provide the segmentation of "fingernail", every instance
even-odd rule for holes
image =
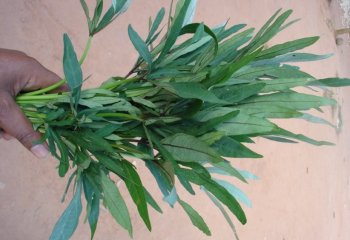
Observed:
[[[45,147],[45,146],[41,144],[37,144],[39,145],[36,145],[31,148],[31,152],[37,157],[40,158],[44,158],[48,156],[49,152]]]

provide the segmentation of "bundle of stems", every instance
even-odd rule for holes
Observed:
[[[319,96],[314,91],[309,94],[297,92],[296,86],[321,90],[327,87],[338,87],[350,85],[350,80],[337,78],[317,79],[289,63],[320,60],[330,56],[296,52],[315,43],[319,37],[307,37],[267,47],[267,41],[296,21],[286,22],[292,11],[277,11],[255,35],[253,28],[246,28],[245,24],[230,26],[226,24],[211,28],[204,24],[191,22],[195,10],[196,0],[179,0],[167,22],[162,26],[165,10],[161,9],[150,24],[148,37],[143,38],[129,25],[128,34],[140,57],[126,77],[112,77],[98,88],[82,90],[83,77],[81,66],[88,53],[93,36],[108,25],[128,7],[130,1],[114,0],[112,5],[103,16],[103,0],[97,0],[92,18],[86,1],[80,0],[86,16],[90,34],[83,56],[78,60],[71,41],[66,33],[64,37],[64,52],[63,63],[65,79],[47,88],[23,94],[17,97],[17,101],[35,128],[43,134],[42,142],[47,140],[51,154],[59,160],[58,173],[62,177],[71,172],[65,194],[74,181],[74,196],[54,228],[50,239],[69,239],[77,227],[82,210],[81,194],[86,198],[86,216],[91,229],[91,238],[93,238],[99,217],[100,203],[104,204],[116,221],[132,235],[132,224],[126,204],[116,184],[110,177],[114,175],[124,182],[146,226],[151,230],[151,223],[148,211],[149,206],[162,213],[162,211],[152,196],[143,185],[137,169],[128,159],[135,158],[144,163],[153,175],[165,200],[169,205],[180,204],[194,225],[207,235],[211,234],[204,220],[194,208],[181,199],[176,189],[181,186],[194,195],[199,189],[210,198],[223,214],[235,233],[234,226],[227,209],[244,225],[247,220],[240,203],[250,206],[250,200],[230,182],[223,180],[220,176],[230,176],[239,181],[246,182],[257,177],[248,172],[236,169],[227,158],[258,158],[263,157],[243,144],[254,142],[252,138],[260,136],[274,141],[287,142],[303,141],[316,145],[326,145],[331,143],[315,140],[301,134],[296,134],[280,127],[270,120],[277,118],[301,118],[312,122],[329,123],[325,120],[305,112],[310,109],[319,109],[323,106],[336,104],[335,100]],[[69,92],[49,93],[66,82],[70,88]],[[159,29],[168,29],[163,35]],[[185,34],[185,40],[177,40]]]

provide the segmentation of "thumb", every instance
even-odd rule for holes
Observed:
[[[35,140],[36,141],[40,140],[41,136],[38,132],[34,131],[31,123],[26,117],[19,107],[15,102],[13,98],[9,93],[1,91],[0,94],[0,127],[8,134],[14,137],[19,141],[29,150],[36,156],[40,158],[46,157],[49,153],[46,147],[42,144],[35,144]]]

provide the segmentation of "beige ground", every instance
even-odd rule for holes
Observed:
[[[324,109],[329,119],[340,127],[338,131],[323,126],[307,124],[301,121],[283,122],[289,129],[304,133],[319,139],[326,139],[336,143],[337,147],[316,147],[305,144],[288,145],[257,139],[256,150],[263,154],[266,158],[255,160],[235,160],[235,165],[242,169],[246,169],[260,176],[260,180],[241,187],[247,192],[253,202],[253,209],[246,209],[248,224],[241,227],[237,222],[237,230],[242,240],[350,240],[350,151],[348,146],[350,129],[350,88],[333,91],[342,109],[341,115],[338,108]],[[59,179],[55,169],[56,161],[52,158],[45,160],[37,160],[15,141],[10,142],[0,141],[0,240],[43,240],[48,238],[56,221],[66,205],[59,202],[67,179]],[[205,21],[212,26],[221,23],[229,17],[232,24],[244,22],[259,27],[278,7],[295,9],[294,18],[302,18],[302,21],[286,30],[275,42],[310,35],[319,35],[322,39],[309,50],[318,53],[336,53],[332,59],[303,65],[304,69],[320,78],[337,75],[350,77],[350,46],[336,47],[332,27],[339,27],[339,11],[335,0],[330,4],[324,0],[200,0],[196,20]],[[87,34],[83,15],[77,0],[0,0],[0,47],[21,50],[36,58],[53,70],[62,75],[61,61],[62,55],[62,33],[68,32],[75,44],[78,52],[82,51]],[[146,1],[134,0],[130,10],[109,28],[95,39],[91,53],[84,67],[86,73],[93,75],[87,86],[94,86],[111,75],[125,74],[137,57],[127,38],[126,26],[131,22],[137,31],[145,32],[148,16],[154,15],[161,5],[167,6],[170,1],[158,0]],[[174,211],[165,205],[158,194],[158,199],[164,211],[163,216],[151,211],[154,230],[150,234],[139,219],[135,208],[131,207],[136,240],[176,240],[209,239],[193,228],[185,214],[176,206]],[[211,203],[203,195],[188,199],[205,218],[212,230],[213,235],[211,239],[220,240],[234,239],[232,233],[224,220]],[[114,223],[106,211],[102,211],[101,217],[96,236],[96,240],[129,239],[127,233]],[[88,225],[82,223],[73,238],[75,240],[89,239]],[[152,179],[146,172],[143,177],[149,188],[155,185]],[[130,198],[127,205],[132,206]],[[155,188],[152,192],[159,193]]]

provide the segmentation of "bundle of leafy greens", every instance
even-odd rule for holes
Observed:
[[[18,96],[17,101],[36,129],[44,135],[42,141],[47,141],[51,154],[59,160],[58,173],[63,178],[71,168],[66,194],[70,184],[74,181],[74,196],[54,228],[50,239],[69,239],[77,227],[82,210],[82,194],[86,200],[86,214],[93,238],[97,226],[101,201],[120,225],[132,235],[132,225],[128,209],[116,184],[110,177],[114,175],[124,182],[147,228],[151,230],[148,207],[163,212],[144,186],[136,169],[129,157],[136,158],[143,162],[153,175],[165,200],[172,206],[177,203],[183,208],[194,225],[207,235],[211,234],[209,228],[196,210],[180,198],[175,188],[181,186],[194,195],[200,188],[221,211],[233,230],[234,226],[227,209],[244,225],[247,220],[240,203],[251,205],[246,196],[230,182],[219,179],[222,174],[243,182],[256,177],[248,172],[236,169],[227,158],[258,158],[263,157],[246,147],[243,143],[253,143],[252,138],[259,136],[281,142],[303,141],[316,145],[328,145],[328,142],[314,140],[301,134],[296,134],[280,127],[270,120],[277,118],[301,118],[313,122],[327,122],[306,112],[310,109],[319,109],[323,106],[336,104],[335,100],[311,94],[299,93],[294,87],[318,88],[348,86],[350,79],[318,79],[288,63],[320,60],[330,56],[295,52],[315,43],[319,37],[308,37],[268,47],[264,45],[278,33],[296,21],[286,22],[292,11],[277,11],[255,35],[253,29],[240,24],[229,27],[227,24],[212,28],[202,23],[191,23],[196,4],[196,0],[178,0],[174,12],[163,25],[165,10],[161,9],[151,23],[148,36],[143,39],[130,25],[128,29],[129,38],[140,55],[135,64],[126,77],[112,77],[98,88],[82,90],[83,76],[81,66],[89,50],[92,37],[103,29],[128,8],[130,0],[114,0],[112,6],[103,14],[103,0],[98,0],[92,17],[86,1],[80,0],[86,16],[90,34],[84,55],[78,60],[72,44],[67,34],[64,35],[64,52],[63,63],[65,79],[50,87]],[[67,82],[71,92],[55,93],[49,92]],[[163,35],[159,29],[168,29]],[[185,40],[177,39],[184,34]]]

